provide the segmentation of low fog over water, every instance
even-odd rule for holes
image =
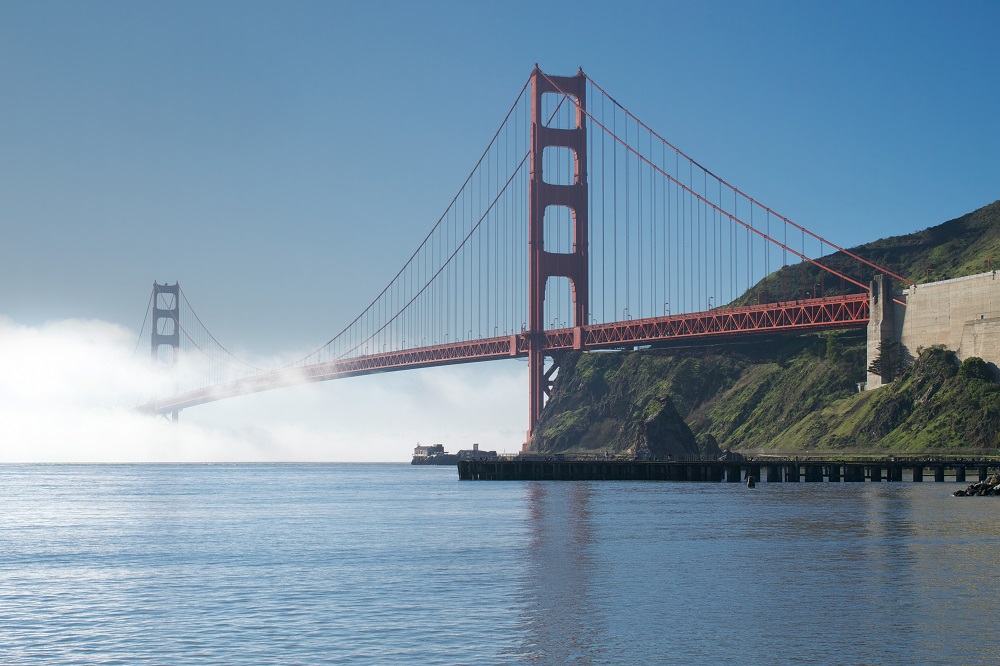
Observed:
[[[174,379],[150,366],[148,349],[136,349],[136,333],[116,324],[93,320],[63,320],[30,327],[0,316],[0,462],[407,461],[416,443],[442,442],[450,451],[468,447],[474,441],[491,450],[518,450],[526,428],[526,380],[523,362],[508,362],[383,374],[288,388],[205,405],[182,412],[178,423],[136,413],[133,407],[152,391],[169,391]]]

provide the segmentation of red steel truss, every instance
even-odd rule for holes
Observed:
[[[734,308],[719,308],[704,312],[544,331],[544,349],[546,353],[563,351],[620,348],[764,333],[813,331],[866,326],[869,318],[869,294],[857,294],[848,296],[811,299]],[[164,414],[212,401],[294,385],[383,372],[528,356],[530,346],[529,333],[376,354],[263,373],[244,379],[186,392],[146,405],[145,411]]]
[[[802,332],[867,325],[869,317],[869,294],[857,294],[840,297],[821,298],[735,308],[719,308],[704,312],[629,321],[586,327],[578,335],[581,339],[580,343],[560,331],[552,331],[548,336],[547,349],[590,349],[660,343],[673,340],[742,334],[798,331]]]

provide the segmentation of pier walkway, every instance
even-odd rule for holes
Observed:
[[[838,460],[779,458],[732,460],[682,460],[674,461],[606,459],[560,459],[556,456],[542,457],[517,456],[482,460],[463,460],[458,462],[458,472],[460,480],[634,480],[651,481],[744,482],[753,477],[754,481],[777,482],[888,482],[909,481],[920,482],[924,480],[966,482],[967,477],[986,480],[991,470],[995,473],[1000,470],[1000,461],[973,458],[944,460],[885,458]]]

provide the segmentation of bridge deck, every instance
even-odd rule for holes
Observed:
[[[862,294],[792,301],[732,308],[718,308],[708,311],[544,331],[545,351],[550,352],[622,348],[724,338],[749,334],[792,333],[865,326],[869,317],[869,294]],[[152,413],[166,414],[213,401],[301,384],[376,373],[435,366],[523,357],[528,354],[529,333],[511,335],[368,355],[267,372],[245,378],[185,392],[143,405],[140,409]]]

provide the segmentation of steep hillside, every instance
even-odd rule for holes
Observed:
[[[748,338],[746,342],[703,348],[574,354],[563,358],[553,391],[531,443],[532,449],[549,452],[606,450],[634,453],[715,454],[719,448],[794,451],[816,450],[885,451],[996,451],[1000,442],[1000,387],[984,368],[959,368],[953,354],[941,349],[926,350],[901,379],[884,389],[858,394],[857,383],[864,380],[866,368],[864,331],[846,331],[831,334],[772,338]],[[875,241],[851,250],[917,282],[957,277],[985,271],[988,257],[1000,263],[1000,200],[960,218],[917,233]],[[739,301],[756,302],[758,292],[769,301],[800,297],[801,284],[823,283],[824,294],[841,293],[839,281],[820,279],[816,268],[810,265],[788,267],[769,276]],[[857,275],[857,261],[839,252],[822,260]]]
[[[876,391],[857,393],[856,383],[864,376],[864,340],[856,331],[702,350],[572,354],[560,369],[553,395],[532,443],[533,450],[548,452],[610,451],[634,454],[646,450],[655,455],[716,455],[720,449],[796,452],[996,453],[1000,447],[1000,387],[985,364],[968,359],[960,366],[953,352],[940,347],[926,349],[897,382]]]
[[[883,450],[908,453],[996,452],[1000,444],[1000,387],[984,363],[969,358],[959,366],[954,353],[940,346],[925,350],[901,379],[882,389],[861,394],[817,410],[789,429],[776,442],[776,449],[797,450],[810,447],[814,449]]]
[[[994,269],[1000,261],[1000,200],[946,223],[907,235],[885,238],[850,249],[855,254],[917,283],[954,278],[986,271],[988,265]],[[736,304],[758,303],[758,293],[763,303],[801,298],[804,291],[817,291],[825,296],[857,291],[857,287],[828,274],[811,264],[803,263],[785,267],[768,276],[737,300]],[[867,285],[876,271],[841,252],[837,252],[819,259],[821,263],[847,275],[861,276],[860,281]]]
[[[770,448],[773,440],[814,411],[857,392],[857,382],[863,380],[865,355],[863,331],[852,331],[784,339],[755,339],[748,343],[723,345],[706,349],[659,350],[653,349],[636,352],[570,354],[561,364],[551,399],[536,430],[533,449],[554,452],[597,450],[634,453],[647,449],[656,455],[693,453],[692,442],[703,455],[715,454],[719,448]],[[676,445],[676,439],[683,439],[685,446]],[[687,430],[691,435],[674,435]]]

